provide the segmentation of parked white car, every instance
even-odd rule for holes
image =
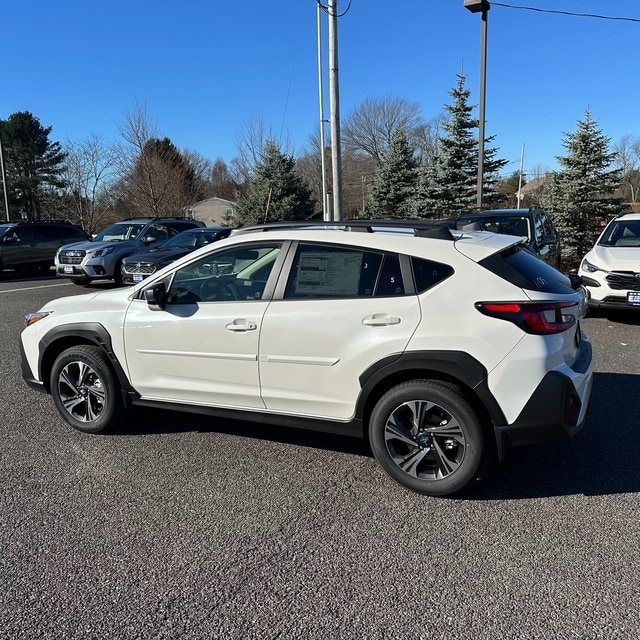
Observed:
[[[591,345],[578,324],[586,309],[585,289],[573,290],[567,277],[529,252],[519,238],[482,231],[453,231],[437,223],[376,220],[318,225],[287,223],[244,229],[175,261],[134,287],[59,299],[28,315],[21,339],[23,377],[31,386],[50,393],[60,413],[71,426],[85,432],[103,432],[116,426],[131,405],[165,407],[368,438],[375,456],[388,475],[410,489],[431,495],[447,495],[469,485],[487,459],[503,456],[509,447],[577,433],[584,423],[592,385]]]
[[[579,268],[579,274],[590,295],[589,302],[590,307],[597,308],[624,309],[640,309],[640,213],[621,215],[610,222],[597,240],[594,246],[584,257]]]

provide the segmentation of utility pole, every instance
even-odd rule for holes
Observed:
[[[332,220],[331,208],[328,197],[326,178],[325,143],[324,95],[323,90],[322,59],[321,26],[321,17],[322,7],[318,1],[317,8],[317,46],[318,68],[319,104],[319,131],[320,141],[321,163],[322,195],[323,220],[327,222]]]
[[[337,0],[328,0],[327,5],[329,28],[329,64],[330,106],[331,138],[332,164],[333,200],[334,205],[333,216],[333,221],[340,221],[344,219],[343,208],[341,153],[340,138],[339,94],[338,65],[337,20],[338,22]]]
[[[0,131],[0,176],[2,180],[3,186],[4,201],[6,216],[6,221],[9,222],[10,218],[7,187],[6,174],[4,162],[4,155],[2,143],[2,139],[1,130]]]

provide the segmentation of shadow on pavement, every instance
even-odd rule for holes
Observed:
[[[512,450],[502,464],[490,467],[484,477],[460,497],[469,500],[502,500],[535,498],[576,494],[601,495],[640,492],[640,466],[637,462],[640,452],[640,431],[637,418],[637,403],[640,376],[610,373],[596,373],[588,417],[584,430],[574,438]],[[126,425],[116,433],[124,435],[174,433],[193,431],[221,433],[364,456],[372,456],[368,443],[364,440],[238,420],[229,420],[199,415],[147,409],[134,409]]]

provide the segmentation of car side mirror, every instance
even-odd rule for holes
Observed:
[[[164,282],[161,282],[145,289],[143,295],[148,305],[151,310],[161,310],[165,308],[167,296],[166,288]]]
[[[3,239],[3,243],[10,244],[12,244],[16,242],[16,238],[13,236],[8,236],[4,238]]]
[[[572,289],[577,290],[583,285],[583,278],[574,273],[571,273],[568,275]]]
[[[142,243],[145,244],[151,244],[155,242],[156,242],[157,239],[153,236],[146,236],[142,239]]]

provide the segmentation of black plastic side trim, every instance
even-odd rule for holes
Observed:
[[[41,380],[45,381],[43,370],[43,361],[50,346],[59,340],[69,338],[81,338],[94,344],[102,349],[112,365],[124,394],[126,398],[131,392],[135,393],[124,371],[113,350],[110,335],[104,326],[99,323],[76,323],[54,327],[43,336],[39,344],[39,351],[38,374]]]
[[[505,425],[507,421],[500,407],[490,391],[487,382],[487,372],[484,366],[466,352],[448,351],[420,351],[406,352],[389,356],[369,367],[360,377],[361,392],[356,410],[356,417],[362,421],[366,403],[369,396],[374,387],[388,377],[401,372],[413,369],[437,372],[459,381],[474,391],[488,412],[494,425]]]
[[[46,389],[43,383],[35,379],[28,363],[22,342],[20,339],[19,343],[19,347],[21,366],[21,373],[22,377],[27,384],[30,387],[41,392],[46,392]]]
[[[265,413],[249,410],[234,409],[219,407],[212,407],[144,399],[137,397],[131,397],[132,403],[137,406],[214,416],[229,419],[288,427],[334,434],[358,438],[362,438],[362,424],[357,418],[347,423],[309,417],[288,415],[288,414]]]
[[[565,437],[574,435],[582,429],[583,424],[568,424],[566,418],[568,408],[571,400],[575,401],[578,412],[581,407],[581,403],[570,378],[556,371],[551,371],[546,374],[515,421],[511,425],[498,427],[495,429],[500,451],[510,447],[524,446],[541,442],[556,440]]]

